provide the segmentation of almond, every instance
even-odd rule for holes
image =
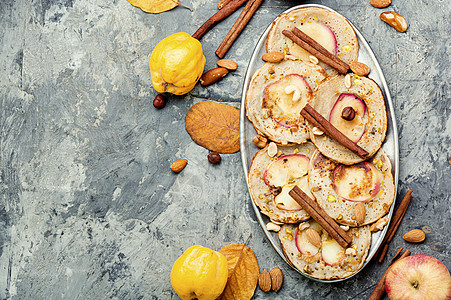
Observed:
[[[281,288],[283,281],[283,274],[280,268],[273,268],[270,272],[271,281],[271,285],[272,289],[276,292]]]
[[[364,222],[366,212],[365,211],[365,207],[363,203],[358,203],[355,207],[355,218],[358,225],[362,225]]]
[[[276,63],[277,63],[283,60],[285,55],[283,54],[285,53],[277,52],[269,52],[264,54],[263,54],[262,58],[265,62]]]
[[[407,22],[403,16],[395,12],[391,11],[387,12],[384,12],[380,14],[380,19],[382,20],[400,32],[404,32],[406,31],[408,26]]]
[[[307,236],[308,241],[313,245],[318,248],[321,246],[321,238],[320,236],[316,230],[312,228],[308,228],[305,232]]]
[[[268,141],[267,138],[259,134],[258,134],[254,136],[253,141],[256,146],[261,149],[262,148],[263,148],[267,145]]]
[[[271,289],[271,278],[270,274],[267,270],[263,270],[260,274],[258,278],[258,284],[260,288],[263,292],[269,292]]]
[[[218,67],[210,70],[203,74],[200,80],[200,83],[205,86],[210,85],[218,81],[228,74],[228,70],[227,69],[222,67]]]
[[[379,8],[383,8],[387,7],[391,4],[391,0],[370,0],[370,4],[374,7]]]
[[[369,67],[366,64],[359,62],[354,61],[349,64],[350,68],[356,75],[363,76],[367,76],[370,72],[371,71]]]
[[[425,234],[422,230],[418,229],[414,229],[404,234],[403,239],[408,242],[415,243],[419,243],[425,240]]]
[[[227,68],[225,69],[232,70],[236,70],[238,65],[237,64],[237,63],[232,60],[228,59],[221,59],[217,61],[217,65],[220,67]]]
[[[188,161],[185,159],[181,159],[174,161],[171,165],[171,169],[173,172],[178,173],[182,171],[185,167],[186,166]]]
[[[270,142],[267,150],[268,154],[269,157],[273,157],[277,154],[278,150],[277,151],[277,146],[274,142]]]

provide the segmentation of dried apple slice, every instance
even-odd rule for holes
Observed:
[[[364,102],[358,97],[352,94],[341,94],[335,104],[330,113],[329,122],[333,125],[346,136],[354,142],[358,142],[361,138],[365,131],[365,125],[363,121],[365,114],[366,110],[366,106]],[[355,112],[355,117],[351,120],[347,120],[342,117],[342,111],[347,107],[351,107]]]
[[[330,239],[322,242],[322,246],[321,251],[322,257],[326,265],[335,266],[339,264],[346,257],[345,253],[345,249],[340,246],[334,239]]]
[[[338,195],[347,200],[355,202],[367,202],[376,196],[380,190],[382,175],[371,163],[363,162],[358,164],[350,166],[340,165],[335,168],[333,175],[334,188]]]
[[[279,80],[267,85],[264,90],[264,96],[261,107],[270,109],[271,113],[270,115],[272,119],[280,125],[286,127],[290,127],[301,122],[304,119],[300,116],[300,112],[305,105],[311,101],[312,95],[312,90],[306,81],[302,76],[295,74],[291,74],[283,77]]]
[[[306,174],[308,170],[309,164],[309,158],[304,155],[298,154],[288,154],[280,157],[275,161],[269,164],[265,172],[263,177],[266,184],[270,186],[281,187],[294,180],[300,178]]]

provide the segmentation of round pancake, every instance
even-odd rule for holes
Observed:
[[[342,16],[336,13],[317,7],[307,7],[293,10],[287,13],[282,14],[274,21],[272,26],[268,35],[266,46],[267,52],[283,52],[287,54],[292,55],[302,60],[308,61],[308,58],[311,54],[290,40],[289,38],[282,34],[282,30],[291,30],[292,28],[301,26],[307,23],[320,23],[328,26],[335,35],[337,46],[337,55],[340,59],[349,64],[349,63],[357,60],[359,47],[357,38],[353,28],[347,20]],[[320,64],[330,76],[337,74],[335,70],[322,62]]]
[[[371,242],[371,234],[368,226],[354,228],[350,228],[346,233],[353,239],[350,247],[355,249],[355,255],[349,254],[342,256],[342,260],[337,264],[333,266],[325,263],[322,253],[323,247],[326,241],[330,241],[331,239],[326,231],[320,227],[314,220],[304,221],[309,223],[309,227],[303,230],[313,227],[316,231],[319,226],[321,237],[321,245],[318,253],[312,255],[308,255],[300,253],[296,245],[296,240],[295,236],[297,231],[297,224],[284,224],[278,234],[279,239],[281,242],[284,254],[288,261],[299,270],[307,275],[315,278],[328,280],[346,278],[356,273],[363,265],[367,257]],[[339,246],[339,247],[340,251],[347,251]]]
[[[307,99],[301,100],[311,103],[312,91],[328,76],[320,66],[295,60],[288,59],[278,63],[266,63],[258,70],[253,74],[246,96],[246,111],[248,119],[252,122],[256,130],[263,135],[276,142],[282,144],[295,143],[299,144],[304,142],[310,137],[304,120],[300,113],[301,107],[297,107],[295,112],[291,114],[296,116],[298,121],[288,126],[283,126],[271,117],[275,109],[265,106],[267,98],[266,88],[270,85],[281,80],[291,74],[301,75],[305,81],[309,86],[311,91],[305,95]]]
[[[274,200],[279,191],[276,191],[265,183],[264,178],[268,165],[277,159],[277,157],[272,158],[268,156],[267,152],[268,146],[267,146],[256,153],[251,163],[248,176],[249,188],[251,196],[256,205],[260,208],[261,212],[269,217],[273,221],[285,223],[293,223],[305,220],[310,217],[303,209],[294,210],[284,210],[278,208]],[[287,146],[278,146],[279,156],[293,154],[302,154],[309,159],[316,149],[311,142],[307,142],[301,145]],[[307,184],[308,189],[308,181]]]
[[[340,165],[324,157],[319,151],[315,151],[310,160],[309,177],[309,185],[317,202],[325,212],[339,223],[345,225],[353,226],[370,224],[378,220],[389,212],[395,196],[395,190],[391,164],[389,158],[381,148],[373,158],[368,161],[375,167],[382,177],[380,183],[380,189],[376,196],[367,202],[363,202],[365,207],[365,218],[363,224],[358,224],[355,220],[355,206],[360,202],[355,202],[347,200],[338,195],[335,188],[334,179],[334,171]]]
[[[351,77],[352,86],[348,89],[345,84],[345,76],[335,76],[327,79],[315,90],[311,106],[328,120],[332,110],[341,94],[349,94],[357,96],[365,103],[366,111],[362,120],[365,127],[363,134],[357,144],[369,153],[368,157],[372,157],[380,148],[385,138],[387,127],[387,119],[385,103],[383,95],[378,85],[371,79],[351,74],[347,74]],[[307,122],[310,133],[310,137],[322,154],[337,162],[349,165],[363,161],[364,159],[360,157],[325,134],[317,135],[313,133],[313,125]]]

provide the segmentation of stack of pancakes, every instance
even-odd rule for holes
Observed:
[[[253,75],[246,97],[246,113],[258,134],[264,136],[277,145],[276,155],[267,146],[256,153],[250,167],[248,180],[252,198],[261,211],[275,223],[282,226],[279,237],[286,256],[293,266],[312,277],[320,279],[346,278],[355,273],[363,266],[371,244],[370,225],[375,223],[388,213],[393,202],[395,190],[390,160],[381,148],[387,129],[387,118],[384,97],[378,85],[371,79],[353,74],[341,75],[284,36],[281,31],[298,27],[348,64],[358,60],[358,43],[354,30],[347,20],[339,14],[318,7],[309,7],[293,10],[280,16],[273,22],[266,44],[267,52],[283,52],[286,59],[277,63],[266,63]],[[353,241],[349,249],[344,249],[291,198],[287,192],[297,185],[346,230]],[[306,104],[310,105],[344,134],[369,153],[368,159],[361,158],[316,128],[301,116],[300,112]],[[364,217],[356,217],[356,206],[364,204]],[[311,239],[312,227],[320,236],[314,244]],[[342,111],[353,109],[353,118],[349,119]]]

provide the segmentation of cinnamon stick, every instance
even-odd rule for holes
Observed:
[[[310,45],[316,50],[324,55],[329,59],[339,66],[339,69],[337,69],[341,74],[345,74],[349,70],[350,66],[333,54],[331,53],[320,44],[317,42],[312,38],[302,31],[296,27],[295,26],[292,30],[292,31],[295,35]]]
[[[230,2],[233,0],[220,0],[218,3],[218,9],[221,9],[225,6]]]
[[[202,25],[201,24],[200,28],[191,36],[197,39],[199,39],[204,35],[218,23],[227,17],[234,12],[246,2],[248,0],[231,0],[231,1],[211,17]]]
[[[328,65],[335,69],[341,74],[346,74],[349,69],[348,65],[336,57],[325,49],[315,41],[311,39],[313,41],[317,44],[322,48],[324,52],[318,51],[315,47],[311,45],[300,37],[294,34],[301,30],[294,30],[298,28],[296,28],[291,31],[288,30],[284,30],[281,32],[295,43]],[[335,59],[331,58],[334,57]],[[336,61],[339,60],[340,62]]]
[[[236,21],[218,48],[215,53],[218,57],[223,58],[234,42],[252,17],[263,1],[264,0],[249,0],[245,7]]]
[[[378,253],[375,254],[380,256],[378,260],[381,264],[384,259],[388,248],[388,244],[390,243],[394,236],[403,218],[410,203],[411,199],[412,190],[408,190],[406,194],[398,207],[395,212],[393,216],[385,237],[379,249]]]
[[[367,157],[369,153],[352,141],[331,124],[331,123],[315,110],[307,103],[306,105],[301,111],[301,115],[310,122],[336,141],[350,150],[354,153],[363,158]]]
[[[401,247],[397,252],[392,260],[392,263],[387,269],[376,286],[374,290],[370,296],[368,300],[378,300],[382,298],[385,292],[385,280],[388,273],[393,263],[400,259],[401,259],[410,255],[411,253],[410,251],[406,249],[404,253],[398,258],[395,257],[399,255],[401,249],[403,248]]]
[[[289,194],[303,209],[325,229],[343,248],[347,248],[352,241],[352,239],[348,236],[344,230],[340,228],[338,224],[328,215],[324,211],[319,205],[307,196],[299,187],[295,186],[289,193]]]

